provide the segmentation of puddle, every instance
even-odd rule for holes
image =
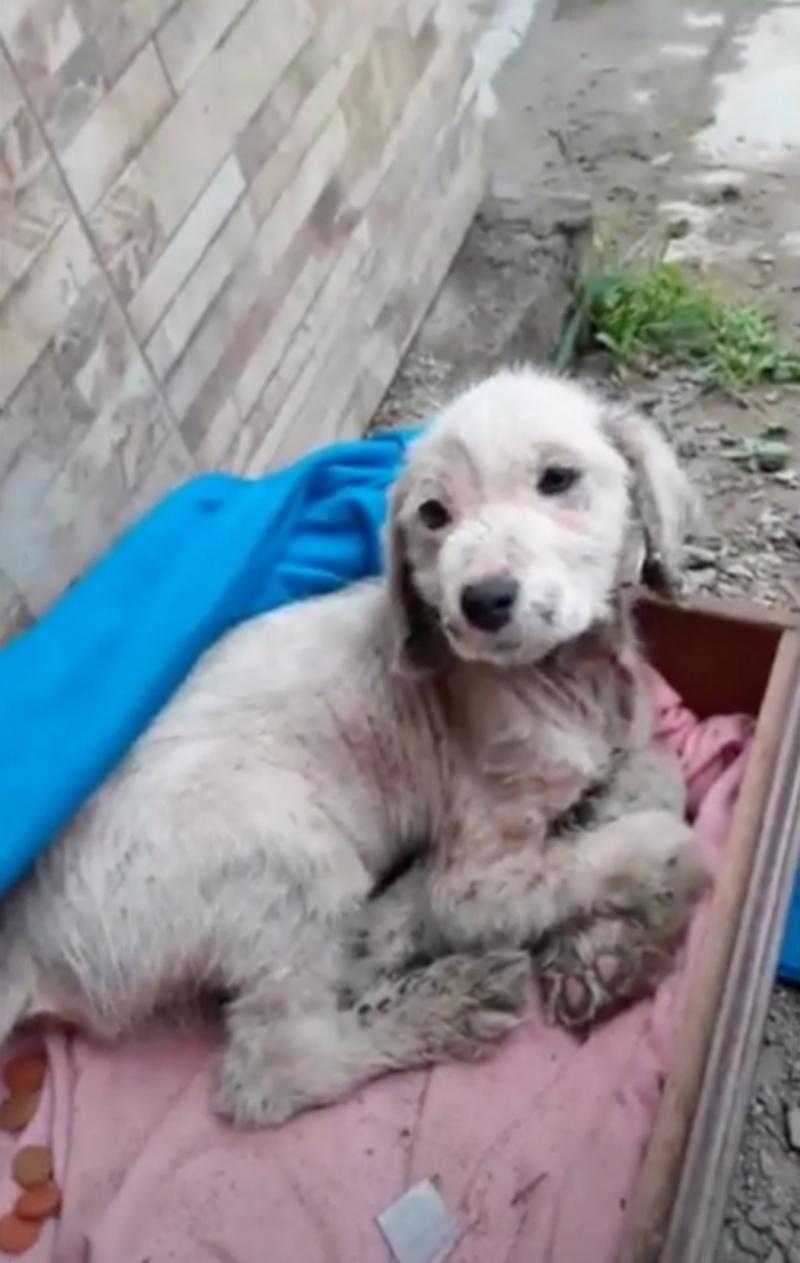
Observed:
[[[713,122],[696,134],[695,143],[699,156],[716,165],[740,166],[764,170],[783,170],[791,156],[796,156],[800,125],[800,7],[783,7],[763,15],[736,40],[741,59],[738,68],[715,76],[714,85],[718,95]]]

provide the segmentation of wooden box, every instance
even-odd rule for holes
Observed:
[[[800,846],[800,635],[787,619],[759,607],[707,601],[671,607],[648,601],[639,606],[640,626],[652,662],[698,715],[745,712],[757,718],[755,738],[734,818],[723,867],[715,888],[704,945],[692,977],[678,1045],[628,1215],[620,1263],[710,1263],[722,1225],[727,1192],[736,1159],[765,1022]]]

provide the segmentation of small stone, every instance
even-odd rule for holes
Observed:
[[[731,563],[727,565],[726,570],[728,577],[736,579],[749,580],[753,578],[753,569],[749,566],[742,563]]]
[[[689,569],[697,570],[715,566],[717,556],[713,550],[699,546],[692,546],[687,550],[686,563]]]
[[[782,1250],[778,1246],[773,1246],[766,1260],[766,1263],[785,1263],[785,1256]]]
[[[651,412],[660,406],[661,402],[661,397],[659,393],[645,392],[637,394],[635,402],[640,409]]]
[[[787,1110],[786,1117],[786,1128],[788,1141],[792,1149],[800,1151],[800,1108],[795,1107]]]
[[[683,215],[679,220],[672,220],[667,226],[667,234],[673,241],[679,241],[684,237],[688,237],[691,231],[691,221]]]
[[[699,590],[704,587],[714,584],[718,577],[718,573],[715,568],[708,567],[700,569],[692,569],[690,576],[687,576],[687,581],[694,590]]]
[[[785,1223],[777,1222],[772,1225],[771,1230],[771,1234],[776,1242],[785,1250],[791,1246],[794,1235],[790,1226]]]
[[[752,1228],[746,1223],[737,1226],[735,1232],[736,1240],[739,1246],[745,1253],[753,1255],[757,1257],[761,1256],[763,1244],[763,1236]]]
[[[783,473],[790,458],[790,452],[787,446],[783,444],[766,444],[757,450],[755,454],[756,464],[760,471],[766,473]]]
[[[772,1224],[772,1217],[765,1207],[759,1205],[755,1205],[748,1215],[748,1221],[753,1228],[759,1231],[765,1231],[771,1228]]]

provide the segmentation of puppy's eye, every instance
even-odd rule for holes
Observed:
[[[563,494],[572,488],[580,478],[580,471],[572,467],[553,464],[546,467],[541,473],[537,485],[540,493],[547,496],[557,496]]]
[[[439,530],[446,526],[451,520],[450,512],[439,500],[431,499],[425,501],[419,506],[418,513],[420,519],[427,528],[434,531]]]

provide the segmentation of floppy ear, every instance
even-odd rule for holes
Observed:
[[[628,463],[631,473],[631,493],[635,517],[642,533],[644,553],[639,577],[646,586],[660,595],[674,597],[680,594],[682,553],[685,536],[697,513],[697,500],[671,447],[662,436],[655,423],[637,412],[621,408],[609,410],[606,420],[606,429],[612,441]]]
[[[408,492],[408,476],[402,474],[389,493],[384,544],[386,577],[394,645],[393,657],[395,669],[409,673],[421,673],[433,670],[442,663],[446,647],[437,612],[423,599],[414,583],[413,569],[407,553],[404,529],[400,520],[400,510]]]

